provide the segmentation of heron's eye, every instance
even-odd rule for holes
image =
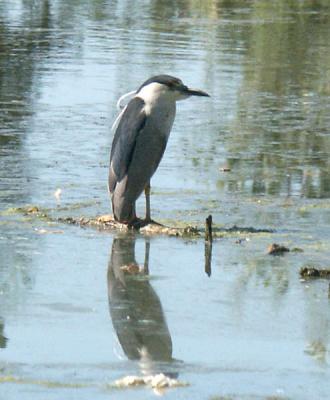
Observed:
[[[169,84],[169,88],[172,90],[179,90],[180,88],[183,84],[181,81],[177,80],[177,81],[170,82]]]

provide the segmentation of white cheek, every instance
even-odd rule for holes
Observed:
[[[138,93],[137,96],[141,98],[147,103],[152,103],[162,95],[165,91],[166,90],[163,85],[162,85],[158,83],[154,82],[150,84],[149,84],[141,89]]]

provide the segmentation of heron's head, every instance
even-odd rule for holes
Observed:
[[[203,91],[198,89],[194,89],[190,88],[183,84],[181,80],[175,77],[168,75],[158,75],[150,78],[141,85],[137,92],[138,96],[141,93],[142,97],[151,96],[163,96],[174,101],[184,100],[192,96],[203,96],[210,97],[207,93]]]

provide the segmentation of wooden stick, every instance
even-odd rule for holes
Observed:
[[[205,241],[212,243],[213,239],[212,232],[212,215],[210,215],[206,218],[205,223]]]

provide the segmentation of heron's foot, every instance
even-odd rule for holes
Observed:
[[[150,219],[145,219],[137,218],[136,216],[136,218],[128,223],[128,227],[134,229],[138,230],[149,224],[156,223]]]
[[[136,217],[136,218],[133,219],[127,224],[129,228],[136,229],[134,230],[139,230],[141,228],[146,225],[145,220],[141,219]]]
[[[131,221],[128,223],[128,227],[138,230],[146,226],[146,225],[153,224],[160,226],[164,226],[150,218],[141,219],[136,217],[136,218]]]
[[[163,224],[159,223],[158,222],[154,220],[149,217],[148,219],[147,217],[143,220],[144,222],[144,226],[150,224],[154,224],[159,226],[163,226]]]

